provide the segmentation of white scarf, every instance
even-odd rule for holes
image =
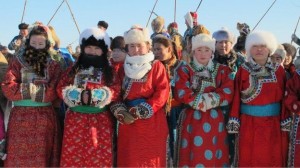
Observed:
[[[124,68],[126,76],[133,79],[139,79],[143,78],[145,74],[150,71],[152,67],[151,62],[152,61],[154,60],[154,54],[151,52],[141,56],[132,56],[126,55],[126,56],[124,64]]]

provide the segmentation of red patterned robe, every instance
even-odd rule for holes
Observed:
[[[181,66],[178,70],[178,79],[175,79],[175,98],[185,104],[186,108],[180,114],[178,126],[178,136],[176,157],[177,167],[229,167],[229,155],[227,139],[227,133],[225,129],[224,115],[221,109],[221,106],[227,106],[232,102],[234,87],[233,79],[234,75],[232,74],[230,69],[226,66],[210,61],[206,67],[195,66],[194,62],[191,62],[191,66],[186,64]]]
[[[63,141],[62,150],[61,167],[113,167],[114,156],[113,145],[114,121],[110,112],[107,107],[110,102],[119,98],[121,90],[121,83],[115,72],[112,77],[113,82],[110,86],[106,86],[104,82],[103,72],[99,69],[89,68],[91,69],[81,70],[72,76],[69,75],[72,67],[70,67],[62,76],[58,85],[57,90],[59,97],[63,99],[66,104],[70,107],[66,113]],[[81,101],[81,93],[84,88],[91,90],[91,105],[83,105]],[[107,97],[100,97],[107,94]],[[95,93],[98,93],[99,98]],[[105,90],[106,93],[101,92]]]
[[[49,58],[45,72],[45,77],[39,77],[34,73],[32,69],[24,60],[21,54],[12,60],[9,66],[4,80],[2,84],[2,89],[5,96],[14,103],[14,107],[12,108],[9,120],[7,134],[7,158],[5,161],[5,166],[10,167],[42,167],[59,166],[61,137],[58,125],[57,115],[52,107],[51,102],[57,98],[56,89],[57,84],[61,71],[59,64]],[[36,91],[31,91],[30,87],[36,87]]]
[[[291,79],[287,81],[286,86],[286,90],[284,103],[286,110],[290,113],[291,117],[291,121],[290,122],[292,123],[290,133],[289,151],[288,158],[288,167],[300,167],[300,143],[299,145],[300,137],[300,129],[299,131],[300,125],[300,70],[296,70],[294,74]],[[287,122],[289,122],[288,119]]]
[[[283,122],[288,116],[286,112],[281,110],[281,103],[283,99],[285,86],[285,72],[282,66],[271,63],[269,60],[263,68],[252,60],[251,61],[244,63],[239,69],[236,75],[235,82],[235,90],[233,103],[230,114],[229,125],[228,123],[230,133],[239,133],[238,167],[282,167],[286,165],[287,143],[287,132],[281,130],[281,120]]]
[[[166,167],[167,147],[168,128],[164,106],[168,98],[169,92],[170,91],[168,79],[165,68],[162,63],[158,61],[153,61],[152,68],[142,79],[131,79],[125,76],[122,88],[124,92],[123,96],[124,102],[130,101],[143,98],[145,100],[144,104],[150,112],[149,118],[135,120],[135,122],[129,125],[123,124],[119,124],[118,135],[118,141],[117,164],[118,167]]]

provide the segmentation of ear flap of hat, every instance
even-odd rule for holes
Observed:
[[[193,19],[189,11],[184,17],[186,21],[186,23],[187,23],[189,27],[193,27]]]

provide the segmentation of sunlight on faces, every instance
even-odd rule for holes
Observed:
[[[84,48],[84,53],[90,55],[101,56],[103,53],[102,49],[100,47],[96,46],[89,45]]]
[[[202,65],[206,66],[212,57],[213,52],[212,51],[209,47],[203,46],[201,46],[197,48],[193,51],[194,56],[198,63],[202,64]]]
[[[270,51],[267,47],[266,45],[253,45],[250,49],[250,54],[255,61],[256,62],[266,62],[270,53]]]
[[[289,65],[292,61],[292,56],[290,55],[286,55],[286,56],[283,63],[285,65]]]
[[[28,29],[20,29],[19,34],[24,37],[26,37],[27,36],[29,32]]]
[[[36,49],[44,49],[46,46],[46,41],[47,39],[42,35],[32,35],[30,38],[30,44],[29,42],[30,46],[31,46]]]
[[[229,54],[232,48],[232,43],[230,41],[226,40],[221,40],[223,41],[217,41],[216,44],[216,51],[221,55],[225,55]]]
[[[124,61],[126,56],[126,52],[121,49],[116,48],[111,51],[112,55],[112,59],[116,62],[120,62]]]
[[[172,55],[171,52],[171,48],[169,47],[165,47],[163,44],[159,43],[155,43],[153,46],[153,52],[155,56],[155,60],[156,59],[160,61],[164,61],[170,59]]]
[[[128,54],[131,56],[139,56],[144,55],[148,53],[150,49],[150,44],[145,43],[147,42],[144,42],[140,43],[134,43],[128,44]]]

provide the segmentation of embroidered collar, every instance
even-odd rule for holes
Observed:
[[[264,67],[271,70],[274,70],[276,66],[275,65],[277,64],[273,63],[272,62],[270,58],[268,58],[266,64],[263,66],[260,65],[255,62],[252,57],[249,59],[249,63],[252,69],[256,71],[257,71],[263,68]]]
[[[211,74],[214,70],[214,64],[212,60],[213,59],[210,59],[207,65],[208,66],[201,65],[203,64],[198,63],[198,61],[196,61],[195,57],[194,59],[191,63],[192,68],[196,71],[199,72],[203,72],[201,71],[208,70]]]

